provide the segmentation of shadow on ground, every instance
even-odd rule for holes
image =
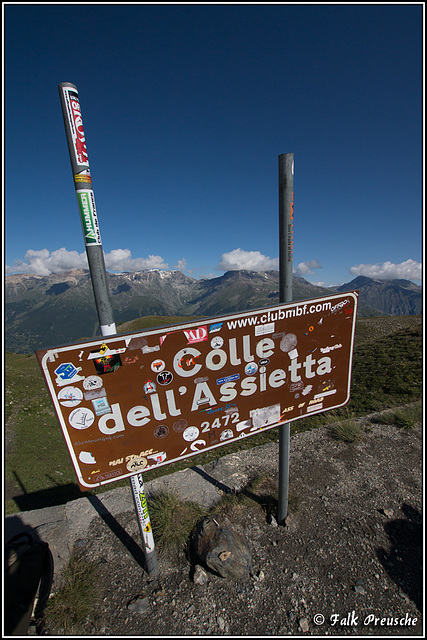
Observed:
[[[27,492],[18,475],[14,473],[16,484],[16,492],[10,486],[7,497],[14,501],[17,506],[19,511],[27,511],[61,505],[73,500],[84,497],[88,492],[82,492],[76,483],[59,484],[52,478],[48,476],[50,481],[56,484],[50,488],[32,492]]]
[[[377,557],[390,577],[414,603],[421,613],[423,608],[422,603],[422,517],[418,510],[409,505],[404,503],[401,508],[407,518],[397,519],[387,522],[384,527],[392,545],[388,551],[382,548],[377,549]]]

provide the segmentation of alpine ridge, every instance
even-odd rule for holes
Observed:
[[[148,270],[135,272],[107,273],[108,286],[116,325],[144,316],[170,316],[172,325],[175,317],[205,316],[210,317],[279,304],[279,272],[230,271],[216,278],[197,280],[178,271],[164,270]],[[8,275],[5,281],[5,345],[8,352],[29,353],[42,348],[58,346],[99,335],[99,328],[89,270],[74,270],[66,272],[42,276],[31,274]],[[421,313],[422,303],[421,287],[407,280],[377,280],[360,276],[345,285],[332,288],[319,287],[300,277],[293,277],[293,301],[326,296],[332,293],[358,289],[360,294],[359,317],[389,315],[417,315]]]

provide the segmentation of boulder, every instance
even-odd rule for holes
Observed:
[[[251,572],[251,553],[247,542],[243,535],[235,530],[228,518],[215,518],[211,516],[207,516],[199,522],[193,541],[193,545],[198,558],[213,571],[225,578],[237,581]]]

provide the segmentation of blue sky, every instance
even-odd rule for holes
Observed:
[[[328,286],[350,281],[358,275],[383,278],[406,278],[420,283],[422,251],[422,121],[423,5],[239,4],[144,5],[4,4],[5,246],[7,273],[51,273],[86,266],[84,245],[58,94],[59,82],[72,82],[78,87],[102,240],[108,271],[124,271],[151,268],[177,268],[194,278],[215,277],[230,269],[278,269],[278,155],[294,152],[294,272],[310,281]]]

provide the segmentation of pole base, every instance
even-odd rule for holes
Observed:
[[[157,556],[155,551],[145,555],[144,562],[144,567],[146,571],[150,577],[155,577],[159,572],[158,561]]]

